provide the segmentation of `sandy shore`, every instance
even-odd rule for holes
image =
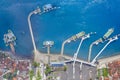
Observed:
[[[99,64],[98,67],[105,67],[107,63],[112,62],[116,60],[120,60],[120,53],[119,55],[115,55],[110,57],[103,58],[98,60]]]

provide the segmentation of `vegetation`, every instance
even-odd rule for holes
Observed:
[[[38,69],[36,80],[41,80],[41,78],[40,71]]]
[[[89,79],[92,80],[92,78]]]
[[[98,69],[97,73],[98,71],[98,77],[99,79],[101,75],[100,74],[100,69]]]
[[[12,73],[9,73],[5,75],[4,74],[3,78],[12,80],[13,76],[12,77]]]
[[[0,57],[2,58],[4,58],[9,57],[4,53],[0,52]]]
[[[102,69],[103,73],[103,77],[108,77],[108,69],[107,68],[104,68]]]
[[[68,70],[67,69],[67,66],[64,66],[64,71]]]
[[[50,80],[54,77],[50,76],[49,75],[48,80]]]
[[[29,71],[30,80],[32,80],[32,79],[34,75],[34,71],[32,70]]]
[[[32,64],[35,68],[38,67],[39,67],[40,63],[34,62]]]
[[[50,74],[51,70],[52,71],[50,66],[48,65],[46,65],[45,75],[46,73],[46,75]]]

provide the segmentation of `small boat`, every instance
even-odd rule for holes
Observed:
[[[56,9],[60,8],[61,7],[56,7],[51,4],[47,4],[43,6],[43,13]]]
[[[77,38],[83,37],[85,34],[85,32],[83,31],[77,34],[76,35]]]
[[[47,4],[43,6],[43,10],[46,11],[48,11],[52,9],[53,8],[52,4]]]
[[[97,45],[100,43],[103,43],[103,39],[101,38],[97,40],[93,43]]]

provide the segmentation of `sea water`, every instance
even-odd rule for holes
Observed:
[[[0,8],[0,49],[7,51],[10,51],[10,48],[5,46],[3,39],[3,35],[6,33],[8,29],[11,29],[15,35],[17,39],[15,48],[16,50],[16,54],[20,55],[21,56],[30,56],[33,52],[33,47],[29,30],[28,23],[27,19],[30,12],[31,12],[39,6],[41,9],[43,5],[51,3],[49,4],[54,4],[52,5],[60,7],[60,9],[54,10],[49,12],[42,15],[38,14],[39,15],[32,15],[31,17],[31,21],[37,49],[42,52],[47,52],[46,48],[43,45],[43,41],[50,40],[54,41],[54,45],[51,48],[51,53],[60,53],[62,42],[73,35],[76,34],[81,31],[85,31],[87,33],[86,34],[90,32],[97,32],[97,34],[92,36],[84,41],[81,47],[78,57],[83,59],[87,59],[89,47],[92,42],[98,39],[104,35],[110,27],[111,28],[115,28],[114,32],[111,36],[111,37],[115,35],[120,33],[120,4],[120,0],[69,0],[30,0],[26,1],[22,0],[18,1],[19,0],[1,0],[0,3],[1,7]],[[120,38],[119,40],[112,42],[103,52],[100,56],[100,57],[104,57],[116,54],[116,53],[119,54],[120,50]],[[79,38],[78,40],[77,40],[65,45],[64,54],[71,56],[75,53],[79,44],[80,40]],[[93,46],[92,53],[92,58],[101,50],[106,43],[102,43],[104,44],[100,44],[97,46]]]

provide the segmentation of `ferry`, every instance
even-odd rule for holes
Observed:
[[[105,38],[105,40],[114,32],[114,28],[110,28],[105,34],[103,37],[104,40]]]
[[[85,32],[83,31],[81,32],[80,32],[77,34],[71,37],[70,40],[76,41],[76,39],[83,37],[85,34]]]
[[[76,35],[77,38],[79,38],[85,35],[85,32],[83,31],[77,34]]]

